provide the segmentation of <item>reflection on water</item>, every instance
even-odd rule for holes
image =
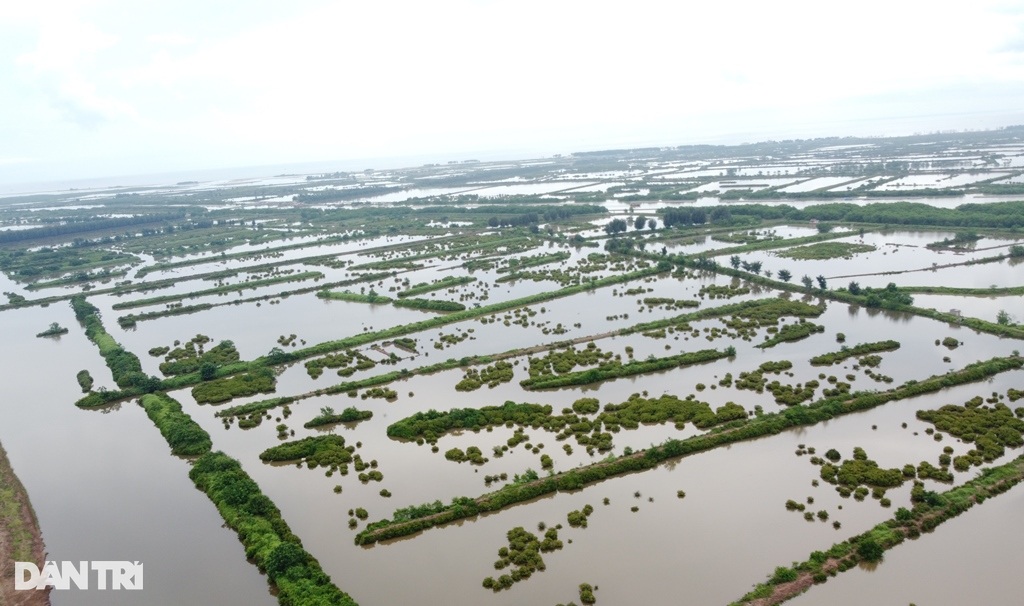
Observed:
[[[0,333],[6,337],[0,351],[0,362],[4,369],[4,398],[0,408],[0,437],[15,470],[26,487],[42,528],[49,560],[131,560],[145,563],[145,588],[143,592],[68,591],[51,593],[53,605],[228,603],[274,604],[264,578],[244,559],[244,551],[233,532],[222,527],[223,522],[215,507],[188,479],[188,462],[169,455],[169,448],[140,407],[130,402],[97,412],[75,409],[74,402],[82,395],[74,374],[85,367],[100,385],[112,386],[109,373],[92,344],[85,339],[67,303],[49,307],[7,311],[0,315]],[[73,329],[59,340],[35,339],[34,333],[53,320]]]
[[[944,523],[932,533],[926,533],[887,552],[881,562],[871,572],[856,567],[809,591],[791,602],[794,606],[814,606],[820,604],[839,606],[858,606],[864,604],[905,604],[954,605],[978,603],[1007,604],[1018,603],[1021,588],[1019,572],[1019,539],[1024,533],[1024,520],[1019,514],[1024,508],[1024,492],[1014,489]]]

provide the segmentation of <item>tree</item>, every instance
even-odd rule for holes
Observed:
[[[658,225],[657,220],[653,219],[654,218],[649,218],[647,222],[647,227],[652,231],[656,230],[656,229]]]
[[[301,565],[305,564],[308,560],[309,555],[303,548],[291,542],[286,541],[280,543],[270,551],[266,559],[265,565],[268,575],[273,579],[284,573],[293,566]]]
[[[647,223],[647,218],[644,216],[637,216],[634,222],[635,229],[640,230],[644,229]]]
[[[848,286],[847,289],[850,294],[857,295],[861,294],[861,288],[858,282],[854,281],[851,281]]]
[[[1004,310],[999,310],[996,317],[997,323],[1004,326],[1009,325],[1011,321],[1011,316]]]
[[[884,553],[884,548],[873,538],[869,536],[860,540],[857,545],[857,554],[864,560],[870,562],[876,562],[880,560]]]
[[[721,206],[716,206],[711,212],[710,217],[713,222],[728,222],[731,218],[731,213],[727,207]]]
[[[208,381],[214,379],[216,376],[217,368],[216,364],[209,362],[205,362],[200,365],[199,372],[200,370],[200,376],[203,381]]]
[[[816,277],[819,287],[824,291],[827,287],[826,278],[822,275],[820,275]]]
[[[604,231],[608,234],[613,236],[619,233],[624,232],[628,229],[628,225],[624,219],[618,218],[614,219],[604,227]]]
[[[738,255],[734,255],[729,258],[730,265],[735,269],[738,269],[741,264],[741,260]]]
[[[778,279],[782,280],[782,281],[787,283],[791,280],[792,276],[791,272],[785,269],[780,269],[777,274]]]
[[[800,279],[806,289],[811,290],[813,287],[813,280],[809,275],[805,275]]]

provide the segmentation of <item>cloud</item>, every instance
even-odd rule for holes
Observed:
[[[35,85],[36,92],[65,119],[82,128],[92,129],[111,121],[136,118],[138,114],[131,105],[110,93],[100,93],[98,83],[103,68],[97,69],[97,55],[116,46],[119,41],[119,36],[105,32],[91,22],[82,21],[69,13],[38,21],[38,37],[34,48],[17,56],[14,64],[31,70],[31,77],[27,81]]]
[[[0,45],[13,49],[11,94],[0,93],[0,121],[24,130],[21,146],[9,138],[11,155],[42,153],[48,146],[65,154],[105,154],[131,164],[145,151],[158,162],[242,164],[343,157],[457,153],[463,150],[542,149],[565,151],[646,140],[668,144],[772,128],[775,136],[808,131],[811,124],[862,124],[881,115],[902,116],[942,104],[942,111],[992,112],[1007,107],[1016,82],[1024,82],[1024,4],[989,0],[970,2],[865,0],[855,7],[800,0],[777,2],[667,3],[657,0],[636,0],[628,5],[600,0],[441,0],[431,3],[391,0],[369,3],[322,1],[227,0],[211,4],[190,0],[142,11],[125,0],[55,0],[38,9],[20,9],[23,26]],[[47,132],[51,140],[35,148],[33,133]],[[12,10],[0,4],[0,29]]]
[[[33,157],[22,157],[4,156],[0,156],[0,165],[12,165],[25,164],[29,163],[38,162],[38,159]]]
[[[114,97],[99,94],[94,84],[81,78],[72,75],[63,77],[50,94],[51,104],[73,123],[85,128],[94,128],[104,123],[126,119],[137,119],[137,112],[131,105]]]
[[[159,33],[146,36],[147,42],[162,47],[171,46],[169,47],[187,46],[195,44],[196,40],[192,37],[186,35],[175,33]]]
[[[69,16],[59,16],[52,19],[40,22],[39,37],[35,49],[16,57],[16,64],[29,66],[40,72],[51,71],[68,71],[73,70],[90,61],[97,52],[115,46],[119,37],[103,32],[91,23],[79,21]]]

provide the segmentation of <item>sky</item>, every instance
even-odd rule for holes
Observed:
[[[461,0],[348,2],[316,0],[219,0],[215,1],[37,0],[0,3],[0,185],[246,166],[337,161],[340,169],[377,167],[390,162],[531,157],[598,149],[855,135],[874,136],[999,127],[1024,123],[1024,0],[866,1],[851,3],[722,0],[715,2],[528,0]]]

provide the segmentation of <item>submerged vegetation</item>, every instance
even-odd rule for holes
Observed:
[[[340,423],[347,423],[356,422],[369,419],[373,417],[373,412],[368,410],[361,410],[351,407],[346,408],[340,413],[335,413],[334,409],[330,407],[323,407],[320,414],[304,424],[304,428],[311,428]]]
[[[681,440],[672,439],[638,452],[560,473],[525,484],[513,484],[476,498],[460,498],[453,505],[431,515],[406,521],[384,520],[369,524],[354,540],[361,545],[415,533],[428,528],[488,511],[494,511],[547,494],[565,490],[575,490],[609,477],[652,468],[669,459],[690,455],[734,443],[776,434],[788,428],[809,426],[844,415],[877,407],[886,403],[940,390],[951,386],[980,381],[999,373],[1024,367],[1024,358],[1014,356],[1006,358],[997,358],[969,365],[957,371],[906,384],[888,391],[838,395],[826,398],[805,406],[794,406],[778,413],[766,413],[749,419],[724,424],[719,430]]]
[[[835,544],[825,551],[813,551],[807,560],[788,567],[780,567],[765,581],[730,606],[777,605],[804,592],[810,585],[824,583],[831,577],[855,567],[860,562],[877,562],[883,559],[884,553],[908,539],[917,539],[923,533],[932,531],[941,524],[984,502],[988,498],[997,496],[1024,480],[1024,458],[1018,458],[1001,466],[982,471],[978,477],[941,494],[931,493],[916,500],[912,509],[902,507],[897,510],[894,517],[866,531]]]
[[[797,260],[806,259],[820,259],[849,258],[856,254],[874,251],[877,248],[871,245],[837,242],[822,242],[789,249],[779,252],[779,256]]]
[[[263,368],[252,372],[240,374],[229,378],[216,379],[198,385],[192,389],[192,394],[198,403],[219,403],[228,401],[236,397],[250,396],[259,393],[268,393],[274,391],[276,383],[274,373],[269,369]]]
[[[771,604],[861,562],[878,562],[888,548],[1009,487],[1022,472],[1004,465],[948,492],[934,492],[1024,449],[1018,340],[1024,333],[1013,300],[1024,288],[1014,283],[1024,254],[1024,202],[987,199],[985,195],[1024,193],[1016,161],[1021,128],[981,147],[970,133],[959,133],[949,157],[934,152],[935,137],[770,142],[734,148],[652,148],[555,156],[538,163],[461,162],[385,171],[340,172],[256,183],[15,197],[1,221],[0,263],[10,282],[2,310],[70,302],[78,324],[53,324],[38,337],[83,331],[111,374],[83,360],[56,375],[62,390],[78,368],[79,406],[115,415],[136,399],[175,454],[193,459],[191,476],[244,544],[246,557],[266,574],[281,605],[353,604],[325,573],[342,574],[365,591],[365,559],[353,545],[324,552],[324,568],[309,554],[244,468],[266,461],[260,476],[321,485],[339,518],[311,518],[302,528],[340,528],[364,546],[504,510],[535,511],[536,533],[513,527],[482,587],[500,592],[542,570],[564,576],[564,557],[541,555],[606,534],[620,522],[648,524],[655,498],[687,493],[653,479],[685,458],[755,440],[779,444],[828,421],[831,444],[796,448],[814,467],[807,480],[829,493],[746,500],[748,507],[785,506],[827,532],[857,523],[834,505],[892,507],[895,518],[797,563],[780,565],[742,603]],[[855,413],[928,394],[893,411],[904,419],[905,443],[884,425],[859,422]],[[361,457],[387,437],[399,441],[378,451],[384,466],[401,457],[403,468],[385,483],[378,461]],[[240,461],[214,450],[206,422],[218,419],[236,437],[223,442]],[[970,382],[991,393],[944,406],[946,389]],[[637,500],[603,510],[620,519],[593,518],[595,498],[606,504],[625,485]],[[80,338],[32,342],[29,351],[73,352]],[[895,462],[883,458],[879,440],[897,440],[914,458]],[[598,590],[574,575],[564,587],[579,588],[579,603],[594,603]],[[953,196],[946,208],[890,199],[900,197]],[[33,309],[31,335],[51,321],[54,309]],[[409,599],[405,571],[396,570],[396,599]],[[444,495],[445,486],[468,486],[474,496]],[[954,167],[965,154],[977,160],[970,172]],[[463,524],[460,532],[479,535],[489,524]],[[439,564],[428,562],[423,578],[434,578]],[[769,176],[783,157],[787,175]],[[960,288],[964,275],[985,288]],[[309,504],[310,516],[324,516],[322,504]],[[111,310],[132,310],[111,325]]]

